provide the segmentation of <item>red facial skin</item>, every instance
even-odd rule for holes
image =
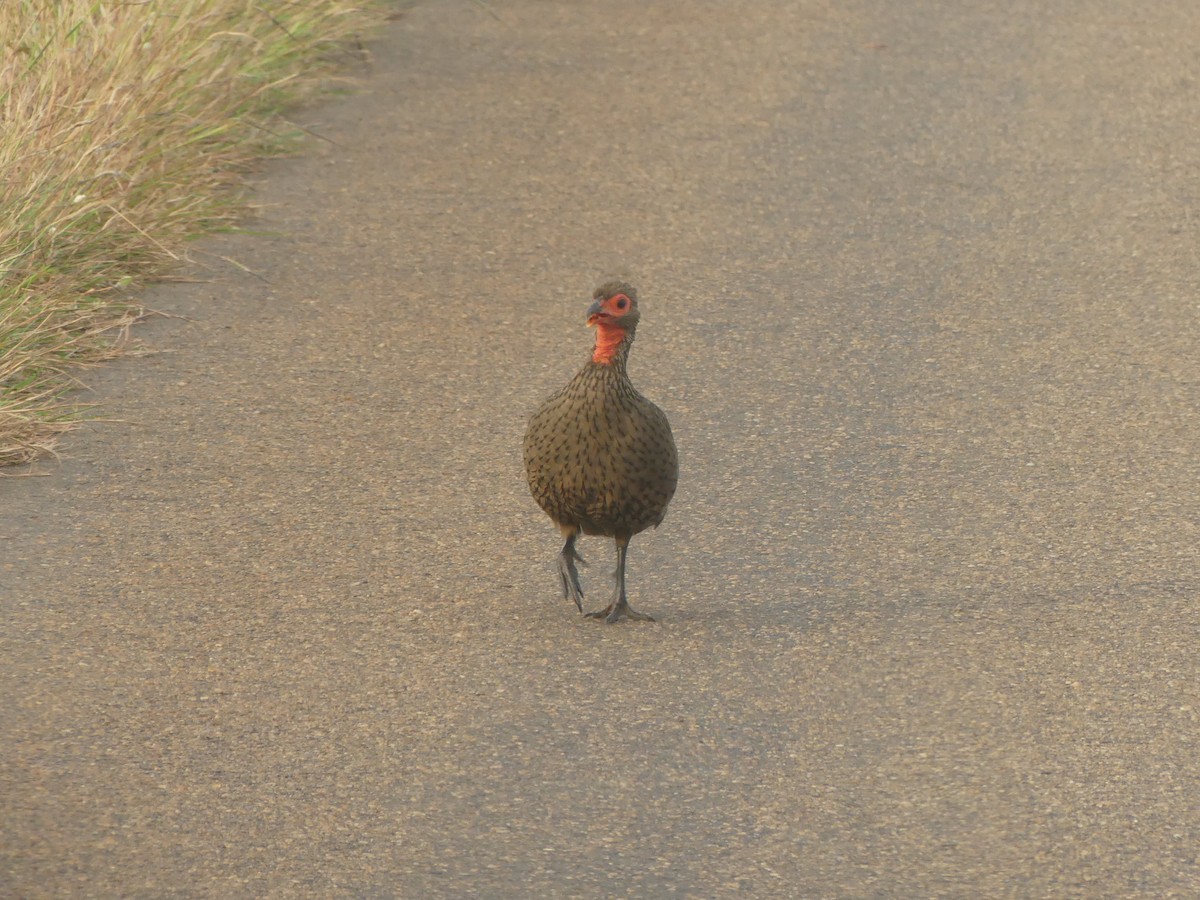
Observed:
[[[620,321],[633,307],[632,303],[625,294],[619,293],[599,302],[599,311],[591,314],[586,322],[590,327],[594,326],[597,330],[596,342],[593,355],[593,361],[602,364],[610,364],[625,335],[625,330]]]

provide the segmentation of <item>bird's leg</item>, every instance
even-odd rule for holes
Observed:
[[[566,541],[558,557],[558,571],[563,589],[564,599],[573,600],[578,610],[582,613],[583,592],[575,562],[586,563],[575,549],[575,543],[578,531],[570,531],[567,536]]]
[[[626,556],[629,539],[618,536],[616,540],[617,560],[617,568],[615,573],[616,589],[611,602],[606,608],[585,614],[590,618],[603,618],[606,623],[612,624],[618,621],[623,617],[627,617],[632,620],[655,622],[651,616],[636,611],[629,606],[627,602],[625,582],[625,568]]]

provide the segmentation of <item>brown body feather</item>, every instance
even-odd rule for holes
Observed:
[[[629,346],[626,341],[610,363],[588,362],[567,386],[548,399],[532,417],[524,441],[524,457],[529,487],[537,503],[560,527],[575,528],[586,534],[629,537],[662,522],[679,478],[677,453],[667,417],[659,408],[636,391],[626,374],[625,361]]]

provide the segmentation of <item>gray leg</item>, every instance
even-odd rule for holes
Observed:
[[[558,570],[563,590],[564,599],[572,600],[580,612],[582,612],[583,591],[580,583],[579,576],[575,563],[584,561],[574,547],[578,533],[572,533],[567,538],[558,558]]]
[[[616,541],[617,559],[617,569],[615,574],[616,584],[616,589],[611,602],[606,608],[585,614],[590,618],[603,618],[606,623],[612,624],[624,617],[639,621],[656,621],[650,616],[636,611],[629,606],[627,602],[625,582],[625,567],[627,550],[629,539],[617,537]]]

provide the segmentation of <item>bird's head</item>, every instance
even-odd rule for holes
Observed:
[[[594,290],[593,301],[586,313],[588,326],[597,328],[596,345],[592,360],[601,363],[610,363],[623,341],[632,337],[640,316],[638,309],[636,288],[627,283],[613,280]]]
[[[629,332],[634,330],[639,319],[636,289],[631,285],[623,282],[616,281],[605,284],[596,289],[593,295],[593,302],[587,311],[587,324],[591,327],[613,327]]]

